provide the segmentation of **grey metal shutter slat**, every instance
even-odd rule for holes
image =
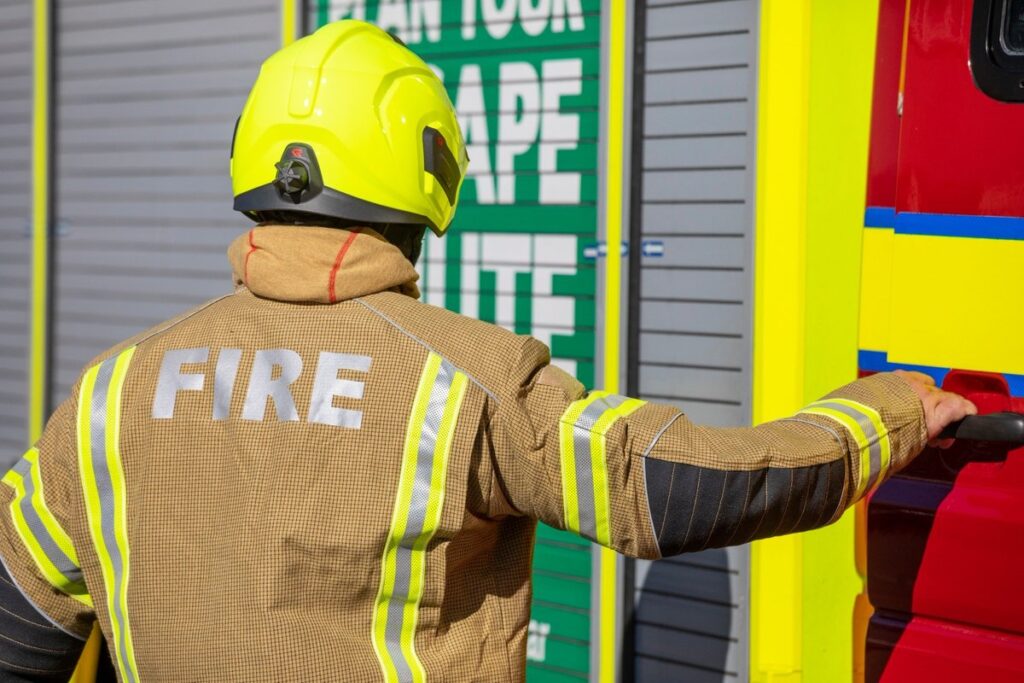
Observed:
[[[212,91],[223,88],[224,72],[234,72],[238,66],[224,68],[212,66],[186,71],[180,70],[149,74],[130,74],[102,76],[76,76],[64,86],[65,102],[80,98],[105,98],[132,97],[137,98],[142,96],[165,97],[168,93],[183,92],[193,89]],[[233,90],[246,90],[247,83],[237,85]],[[252,67],[253,62],[249,62],[245,67]]]
[[[727,102],[723,103],[684,104],[646,108],[645,117],[645,135],[650,136],[674,136],[704,134],[720,134],[746,130],[748,122],[748,111],[746,103]]]
[[[740,317],[744,311],[728,305],[685,302],[657,301],[643,301],[640,310],[641,331],[653,330],[744,335],[749,332],[749,324]]]
[[[747,189],[747,176],[745,170],[700,170],[698,171],[669,171],[645,172],[643,180],[644,191],[643,196],[644,200],[700,200],[741,201],[745,198]],[[692,164],[698,159],[691,159]]]
[[[229,241],[252,225],[233,211],[229,173],[229,147],[234,124],[263,59],[278,47],[280,4],[272,0],[232,0],[213,4],[199,0],[110,2],[58,0],[57,122],[61,143],[57,160],[56,196],[59,237],[56,245],[53,398],[62,399],[84,364],[103,349],[215,296],[231,290],[231,278],[225,252]]]
[[[750,30],[749,2],[735,1],[710,2],[695,4],[679,4],[660,7],[651,2],[647,12],[647,36],[649,40],[682,35],[722,33],[733,33]]]
[[[169,92],[158,97],[146,98],[105,98],[101,96],[94,98],[70,98],[58,107],[61,122],[72,123],[90,121],[102,122],[115,120],[122,115],[125,109],[131,109],[135,115],[143,119],[167,116],[169,109],[179,108],[185,111],[201,111],[206,116],[228,117],[237,118],[240,108],[239,101],[243,102],[248,91],[246,86],[227,89],[211,90],[194,94],[188,91]],[[224,145],[226,155],[228,145]]]
[[[679,206],[646,204],[642,208],[642,228],[645,233],[743,233],[744,220],[748,220],[749,208],[746,204],[710,203]]]
[[[749,73],[745,66],[721,69],[659,73],[647,75],[645,101],[649,105],[679,101],[681,93],[686,93],[695,99],[704,100],[729,99],[745,99],[749,94]]]
[[[662,365],[642,365],[640,369],[640,380],[644,388],[643,392],[663,396],[671,396],[686,392],[693,396],[719,401],[730,401],[745,388],[746,382],[741,373],[714,369],[669,367]]]
[[[657,41],[648,43],[647,67],[649,71],[657,71],[708,68],[716,68],[749,62],[753,56],[751,50],[749,34],[731,34],[722,36],[699,36]]]
[[[254,33],[235,33],[230,40],[207,39],[201,42],[194,41],[186,45],[172,45],[152,46],[144,51],[132,54],[130,59],[114,58],[107,54],[85,52],[73,55],[75,61],[59,65],[59,74],[64,77],[83,76],[144,74],[151,71],[157,73],[177,70],[195,72],[201,71],[204,64],[210,64],[216,70],[225,65],[230,64],[251,70],[250,83],[254,80],[257,66],[267,55],[267,38],[262,30]]]
[[[742,269],[748,260],[748,245],[741,237],[727,236],[685,236],[665,237],[661,240],[665,248],[665,255],[660,258],[659,265],[664,267],[671,266],[691,266],[705,268],[729,268]],[[706,294],[702,293],[694,298],[701,299],[708,298]]]
[[[7,169],[15,172],[0,182],[0,252],[4,256],[0,261],[0,471],[4,471],[20,456],[27,445],[28,429],[28,375],[30,336],[31,274],[32,243],[30,230],[31,212],[31,187],[24,175],[30,167],[33,80],[31,35],[32,5],[28,1],[0,6],[0,150]]]
[[[231,184],[229,180],[214,172],[185,174],[176,174],[158,166],[153,175],[135,175],[130,169],[120,170],[114,173],[88,174],[76,169],[73,173],[70,169],[62,176],[60,190],[68,198],[77,197],[84,203],[109,203],[110,198],[103,193],[111,188],[111,180],[116,180],[119,192],[137,197],[177,199],[186,194],[195,197],[205,196],[214,202],[227,195],[230,203]]]
[[[712,366],[727,368],[742,368],[748,363],[749,347],[743,339],[716,336],[686,335],[658,333],[640,333],[640,350],[645,362],[652,363],[675,363]]]
[[[752,177],[757,4],[752,0],[720,0],[695,3],[646,3],[643,107],[633,115],[642,118],[643,133],[639,191],[639,238],[656,241],[662,250],[640,258],[638,327],[633,362],[636,387],[641,397],[679,407],[694,423],[729,426],[749,423],[751,332]],[[748,548],[731,548],[636,564],[633,673],[637,682],[717,683],[747,679]]]
[[[668,292],[679,291],[700,293],[700,298],[711,300],[741,300],[748,295],[749,278],[745,272],[668,269],[646,269],[641,275],[641,287],[648,292]]]
[[[146,248],[174,248],[183,249],[182,242],[187,242],[189,251],[203,252],[208,251],[226,252],[224,245],[239,233],[236,219],[200,225],[179,222],[170,217],[154,218],[150,227],[144,235],[140,235],[134,220],[116,221],[111,217],[93,225],[81,217],[75,221],[77,227],[105,227],[102,235],[88,234],[77,242],[84,248],[107,246],[111,248],[125,249],[130,245],[144,244]]]
[[[70,28],[101,24],[122,26],[163,20],[169,17],[186,17],[195,10],[186,3],[170,2],[163,0],[133,0],[129,2],[92,2],[88,4],[64,2],[59,20],[60,26]],[[242,12],[248,11],[252,3],[248,0],[217,0],[217,3],[207,3],[211,10]]]
[[[123,150],[163,151],[170,147],[181,149],[202,145],[212,148],[219,146],[227,153],[228,145],[223,144],[224,127],[219,124],[219,120],[207,120],[211,117],[183,115],[177,121],[160,123],[146,122],[127,122],[118,129],[102,123],[89,125],[74,125],[65,121],[61,123],[61,152],[108,150],[115,144]],[[233,127],[233,120],[229,125],[228,135]]]
[[[725,138],[715,135],[652,140],[644,143],[645,165],[647,169],[682,168],[698,167],[705,168],[743,166],[746,162],[748,141],[745,135],[735,135]]]
[[[58,27],[63,42],[58,49],[70,56],[81,53],[105,54],[120,60],[136,52],[144,52],[162,47],[182,45],[209,40],[228,40],[235,32],[244,35],[265,33],[268,25],[278,30],[278,5],[265,2],[255,3],[246,11],[227,14],[209,11],[210,3],[200,3],[193,0],[180,0],[174,5],[181,10],[181,18],[173,20],[161,20],[150,18],[136,24],[129,30],[105,22],[76,26],[62,26],[58,18]],[[227,28],[232,32],[224,34]]]

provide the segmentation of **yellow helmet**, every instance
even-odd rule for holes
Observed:
[[[440,236],[452,221],[468,160],[463,136],[453,107],[440,80],[422,60],[390,34],[364,21],[344,20],[329,24],[266,59],[237,123],[232,148],[231,171],[235,209],[258,221],[261,214],[291,211],[361,222],[427,225]]]

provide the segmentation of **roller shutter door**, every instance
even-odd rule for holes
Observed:
[[[0,149],[8,172],[0,183],[0,466],[4,471],[23,453],[28,441],[28,372],[30,337],[31,260],[31,195],[32,43],[32,4],[24,1],[0,4]]]
[[[696,422],[718,425],[749,424],[751,371],[754,131],[758,8],[754,0],[672,2],[649,0],[638,13],[636,84],[634,119],[640,126],[634,134],[632,231],[634,282],[631,305],[629,389],[645,398],[676,405]],[[655,562],[636,562],[633,573],[635,598],[631,629],[635,681],[709,682],[748,679],[748,547],[708,551]]]
[[[54,338],[52,384],[55,401],[63,399],[85,363],[108,346],[230,289],[230,273],[225,254],[228,243],[251,223],[233,212],[229,174],[229,147],[235,122],[263,59],[280,45],[280,3],[273,0],[174,0],[58,0],[56,15],[57,43],[57,126],[56,189],[58,237],[55,257]]]

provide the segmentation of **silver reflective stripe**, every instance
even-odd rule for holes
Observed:
[[[576,477],[576,488],[579,519],[579,533],[592,540],[597,541],[597,529],[595,508],[591,445],[592,430],[599,419],[609,410],[615,409],[629,399],[618,395],[609,395],[596,400],[585,408],[573,426],[573,437]]]
[[[124,570],[124,550],[119,546],[116,536],[114,510],[114,492],[107,460],[107,422],[106,418],[108,393],[115,364],[120,356],[115,356],[103,362],[98,371],[91,403],[90,426],[93,474],[100,503],[100,520],[103,542],[113,570],[112,602],[114,611],[110,618],[120,623],[118,647],[123,654],[128,652],[124,624],[127,623],[120,599],[125,579]],[[127,665],[121,669],[131,683],[136,681],[133,667]]]
[[[869,453],[870,473],[867,485],[864,490],[870,492],[881,472],[881,460],[882,448],[880,442],[880,437],[873,423],[867,415],[842,403],[827,401],[814,403],[814,407],[822,407],[840,412],[854,419],[862,429],[867,439]]]
[[[239,364],[242,353],[241,349],[231,348],[223,348],[219,350],[215,373],[213,415],[213,419],[218,421],[228,419],[230,412],[230,407]]]
[[[52,563],[66,580],[68,585],[60,588],[68,593],[84,594],[86,592],[81,569],[58,545],[43,522],[31,500],[38,495],[35,487],[35,483],[31,475],[33,464],[26,459],[22,459],[12,469],[22,477],[25,494],[20,500],[19,507],[27,525],[41,548]]]
[[[413,548],[423,534],[427,510],[430,499],[435,450],[443,416],[457,370],[447,360],[442,360],[431,391],[418,445],[415,475],[405,531],[396,550],[396,574],[392,598],[388,605],[388,613],[385,635],[388,652],[396,668],[399,682],[412,683],[413,677],[410,667],[401,649],[401,635],[404,623],[404,609],[409,600]]]

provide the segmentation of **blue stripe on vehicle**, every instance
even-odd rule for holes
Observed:
[[[987,216],[901,212],[895,217],[895,230],[896,234],[1012,240],[1024,240],[1024,218],[1000,216]]]
[[[861,370],[880,372],[887,372],[898,369],[921,372],[931,376],[940,387],[950,369],[938,367],[905,363],[893,363],[888,360],[887,352],[874,350],[858,350],[858,365]],[[1019,397],[1024,397],[1024,375],[1001,373],[1006,379],[1012,396]]]
[[[890,207],[868,207],[865,211],[864,226],[868,228],[893,228],[896,220],[896,213],[894,208]]]

